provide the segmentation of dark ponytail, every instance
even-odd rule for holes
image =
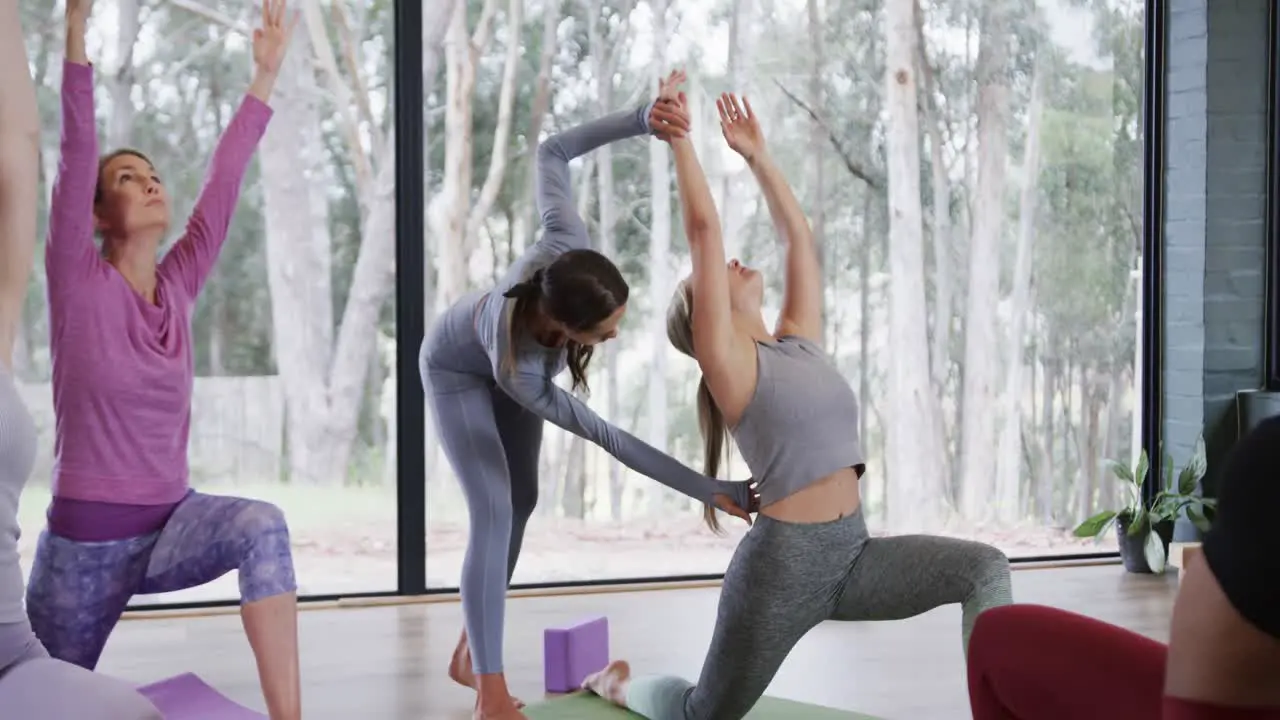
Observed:
[[[545,268],[538,268],[527,279],[514,285],[504,293],[504,297],[516,300],[512,310],[513,318],[524,318],[532,303],[540,303],[548,294],[544,286],[546,275]],[[572,390],[590,394],[587,379],[587,370],[594,351],[593,347],[583,345],[572,340],[568,340],[565,347],[566,357],[566,364],[572,378]],[[510,372],[514,369],[515,355],[514,322],[509,322],[508,351],[503,360],[503,372]]]
[[[503,297],[516,300],[510,311],[511,315],[508,319],[507,351],[502,360],[501,369],[503,373],[509,374],[514,371],[516,342],[515,331],[516,320],[525,317],[531,303],[539,302],[542,296],[542,283],[545,276],[544,268],[539,268],[526,279],[514,285],[503,293]]]
[[[514,285],[503,294],[505,298],[517,299],[519,304],[530,300],[539,299],[543,296],[543,283],[545,276],[545,268],[538,268],[527,279]]]

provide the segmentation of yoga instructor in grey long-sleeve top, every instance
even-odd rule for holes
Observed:
[[[536,501],[540,444],[544,419],[597,444],[633,470],[746,520],[754,498],[748,482],[728,482],[706,477],[600,418],[580,401],[554,384],[552,378],[568,367],[575,389],[585,387],[586,368],[595,345],[615,337],[627,304],[629,287],[614,263],[591,249],[587,226],[577,214],[571,188],[570,160],[605,144],[650,133],[664,139],[680,135],[689,124],[684,109],[661,89],[658,98],[638,109],[618,112],[551,136],[538,146],[536,199],[543,230],[542,238],[513,263],[495,288],[466,295],[445,311],[426,335],[420,353],[420,373],[444,450],[461,484],[469,509],[471,531],[460,580],[465,629],[449,667],[453,680],[477,690],[476,719],[509,720],[524,717],[507,688],[503,674],[502,651],[505,594],[521,545],[524,529]]]

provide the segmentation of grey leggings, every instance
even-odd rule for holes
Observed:
[[[651,720],[736,720],[745,716],[763,694],[790,651],[809,630],[824,620],[857,621],[905,619],[951,603],[962,603],[964,646],[980,611],[1012,603],[1008,559],[997,549],[980,543],[925,535],[870,538],[860,512],[836,521],[817,524],[787,524],[761,515],[739,545],[725,575],[714,633],[697,686],[670,676],[639,676],[631,680],[626,698],[629,709]]]
[[[51,659],[26,622],[0,624],[0,718],[11,720],[162,720],[162,715],[150,701],[127,683],[59,660]]]
[[[537,503],[539,458],[544,420],[515,402],[488,377],[430,369],[426,372],[427,392],[442,447],[459,480],[467,502],[471,530],[460,577],[460,592],[474,671],[478,674],[501,672],[506,590],[521,549],[525,527]]]

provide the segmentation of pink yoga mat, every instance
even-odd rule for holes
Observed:
[[[239,705],[222,694],[192,673],[186,673],[154,683],[139,687],[139,692],[148,698],[162,714],[166,720],[266,720],[267,716]]]

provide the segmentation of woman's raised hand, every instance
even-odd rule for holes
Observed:
[[[682,70],[673,70],[666,78],[659,80],[659,91],[657,99],[660,101],[671,101],[678,102],[683,105],[684,94],[681,89],[682,84],[687,80],[687,74]]]
[[[252,47],[255,66],[259,71],[273,75],[279,72],[293,31],[299,19],[299,13],[295,9],[286,20],[287,0],[262,0],[262,10],[261,27],[254,30]]]
[[[748,100],[744,96],[740,103],[736,94],[724,93],[717,101],[717,107],[720,117],[722,133],[729,146],[749,162],[764,149],[765,142],[762,130]]]
[[[92,12],[93,0],[66,0],[65,15],[66,20],[64,58],[68,62],[80,65],[90,65],[87,54],[85,38],[88,22]]]
[[[687,76],[683,70],[674,70],[664,79],[659,79],[659,91],[649,118],[649,125],[659,139],[668,142],[674,139],[684,137],[690,127],[690,120],[686,107],[684,94],[680,89]]]

